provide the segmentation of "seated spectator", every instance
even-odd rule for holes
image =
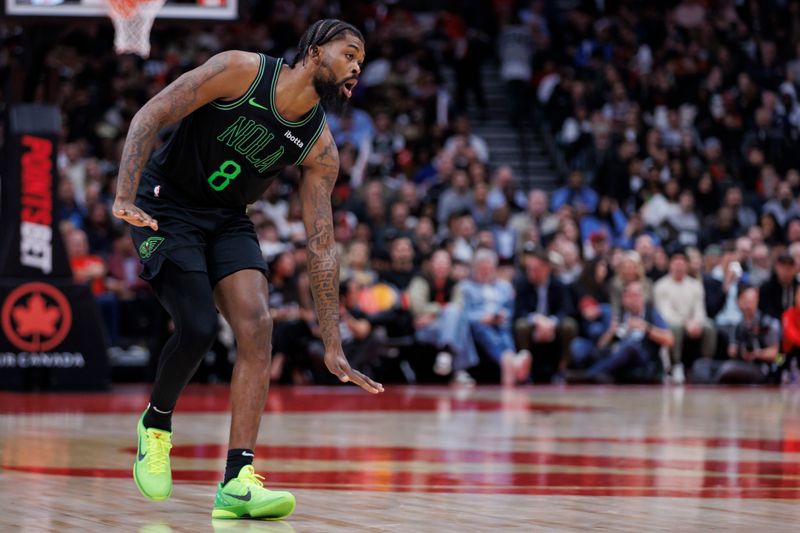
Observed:
[[[784,377],[783,381],[795,384],[800,383],[800,372],[797,371],[800,366],[800,287],[796,287],[794,305],[786,310],[783,315],[782,320],[783,340],[782,347],[785,358],[784,369]]]
[[[789,243],[793,243],[800,242],[800,217],[796,217],[791,219],[790,219],[787,225],[785,235],[785,241]]]
[[[616,273],[611,281],[610,290],[610,299],[613,312],[618,315],[620,313],[622,302],[622,295],[624,288],[627,284],[635,281],[641,283],[642,287],[645,292],[645,298],[648,303],[652,301],[652,281],[647,277],[639,254],[634,251],[629,251],[624,253],[620,262]]]
[[[765,203],[762,213],[762,218],[765,215],[772,215],[781,228],[785,228],[791,219],[800,216],[800,206],[795,200],[791,186],[787,181],[783,181],[778,184],[775,198]]]
[[[604,230],[593,231],[589,236],[588,245],[584,249],[585,258],[590,259],[599,257],[604,258],[608,257],[610,254],[612,249],[610,240]]]
[[[643,234],[636,237],[634,244],[634,249],[638,255],[646,276],[649,280],[654,281],[658,280],[666,274],[666,269],[660,269],[656,261],[658,248],[653,238],[647,234]],[[646,285],[645,289],[649,300],[650,290]]]
[[[660,188],[657,188],[654,193],[647,200],[641,208],[642,219],[647,227],[658,228],[662,226],[666,221],[673,218],[680,213],[680,208],[678,200],[679,186],[676,180],[670,180],[663,186],[663,194]]]
[[[497,278],[497,256],[492,250],[480,249],[474,254],[472,278],[464,281],[459,285],[464,301],[464,311],[469,322],[475,342],[501,369],[501,378],[503,385],[508,386],[527,380],[530,374],[531,354],[523,350],[515,354],[511,321],[514,304],[514,290],[511,283]]]
[[[558,249],[558,253],[561,257],[563,264],[559,271],[557,276],[560,282],[566,286],[570,286],[575,283],[582,273],[583,267],[581,260],[580,253],[577,246],[571,242],[564,242]]]
[[[758,384],[777,381],[778,372],[775,363],[779,348],[780,334],[780,321],[759,311],[759,291],[755,288],[742,283],[737,290],[737,301],[742,318],[735,326],[728,348],[729,359],[723,362],[707,360],[698,362],[692,370],[696,381],[707,381],[724,384]]]
[[[474,186],[473,201],[471,209],[471,214],[475,222],[478,227],[487,227],[491,225],[492,221],[492,211],[488,204],[488,197],[489,187],[487,183],[478,182]]]
[[[395,239],[399,237],[407,237],[411,238],[413,234],[409,219],[409,209],[408,205],[401,201],[396,201],[390,205],[389,219],[387,224],[380,228],[376,228],[374,239],[379,248],[388,248],[387,241]]]
[[[373,336],[373,325],[366,314],[359,308],[359,296],[363,286],[353,279],[344,279],[340,285],[340,316],[339,329],[342,341],[342,347],[348,358],[352,367],[367,375],[375,376],[375,370],[378,365],[378,360],[381,354],[379,341]],[[319,376],[331,382],[335,381],[320,368]],[[313,361],[315,367],[320,366],[317,360]]]
[[[735,248],[737,259],[740,263],[745,273],[748,273],[748,284],[749,282],[749,274],[752,258],[753,244],[752,240],[746,236],[741,236],[735,240],[734,248]]]
[[[457,281],[451,276],[452,268],[451,258],[446,250],[439,250],[432,255],[429,273],[416,276],[411,282],[409,288],[410,309],[414,317],[415,335],[418,341],[436,346],[440,350],[433,370],[440,375],[447,375],[453,372],[453,382],[461,384],[475,384],[467,369],[478,364],[478,355],[470,332],[469,323],[463,313],[463,308],[456,290]]]
[[[599,352],[596,348],[598,341],[609,328],[611,323],[611,308],[609,304],[601,304],[591,296],[587,295],[581,298],[578,303],[579,320],[578,335],[570,344],[570,369],[586,369],[596,362],[596,356]]]
[[[685,381],[684,364],[690,365],[696,358],[694,354],[687,356],[683,349],[691,347],[697,342],[701,343],[701,353],[703,357],[712,358],[716,347],[716,332],[706,314],[704,290],[702,282],[688,276],[688,265],[685,249],[675,247],[670,256],[668,275],[660,279],[654,286],[654,302],[659,313],[671,330],[675,341],[671,351],[671,370],[671,377],[674,383],[681,384]]]
[[[342,145],[349,143],[354,146],[359,147],[370,138],[374,135],[375,130],[372,119],[366,111],[356,108],[351,108],[339,115],[329,113],[327,117],[328,123],[337,145]]]
[[[603,232],[611,243],[615,245],[619,243],[619,239],[621,238],[628,223],[627,219],[615,200],[610,197],[605,196],[600,198],[596,215],[591,214],[581,217],[580,224],[581,238],[583,242],[587,242],[595,232]]]
[[[452,179],[451,186],[444,191],[439,199],[437,214],[437,220],[441,226],[446,224],[451,215],[464,211],[470,212],[473,205],[473,194],[467,173],[462,170],[456,170],[453,175]]]
[[[97,202],[89,206],[89,212],[84,227],[89,243],[89,247],[93,252],[102,256],[107,257],[111,253],[112,245],[115,235],[112,225],[110,211],[104,203]]]
[[[532,242],[525,245],[522,261],[524,271],[522,277],[517,281],[513,315],[515,336],[518,348],[525,353],[534,353],[533,366],[533,381],[546,382],[560,378],[567,365],[570,343],[577,333],[577,324],[574,318],[574,306],[570,292],[565,285],[552,275],[552,267],[546,251]]]
[[[389,249],[390,263],[388,270],[381,273],[379,278],[383,281],[392,285],[400,291],[405,291],[408,287],[411,281],[417,274],[417,270],[414,263],[415,257],[415,252],[410,238],[406,237],[399,237],[390,242],[390,251]]]
[[[591,260],[586,263],[581,273],[574,286],[574,292],[577,297],[573,299],[578,301],[585,296],[590,296],[600,304],[606,304],[610,302],[610,289],[609,266],[605,258],[600,257]]]
[[[716,214],[711,216],[704,224],[703,234],[701,240],[705,246],[734,239],[739,236],[739,231],[735,224],[734,212],[728,206],[722,206]]]
[[[143,295],[152,295],[148,283],[139,277],[142,270],[142,266],[135,247],[127,230],[124,235],[117,238],[113,244],[113,252],[108,260],[108,275],[106,283],[110,290],[116,294],[120,300],[131,300]]]
[[[359,162],[356,163],[357,167],[366,166],[366,170],[359,170],[360,174],[384,176],[391,175],[395,168],[395,163],[397,156],[405,147],[405,138],[395,131],[391,116],[383,111],[375,116],[375,133],[362,139],[362,143],[359,147]]]
[[[772,246],[780,244],[784,241],[784,234],[783,230],[778,223],[775,215],[768,213],[762,213],[762,214],[759,220],[759,226],[762,230],[764,241],[768,245]]]
[[[107,266],[101,257],[90,253],[88,238],[83,230],[72,228],[65,236],[66,249],[73,275],[74,283],[88,285],[100,308],[109,342],[111,346],[117,346],[119,342],[120,332],[119,303],[115,294],[109,291],[106,282],[108,270]]]
[[[448,237],[452,247],[450,251],[452,258],[456,261],[471,263],[473,258],[477,237],[477,229],[474,221],[468,213],[459,213],[452,216],[450,220]]]
[[[265,219],[256,226],[256,232],[263,259],[268,262],[272,261],[279,254],[287,250],[289,245],[281,241],[277,227],[273,221],[269,219]]]
[[[782,253],[777,259],[770,279],[759,288],[759,311],[779,320],[784,314],[786,310],[794,306],[794,298],[797,288],[800,284],[796,278],[797,268],[792,257],[787,253]]]
[[[741,310],[738,304],[738,291],[740,282],[748,283],[748,274],[743,271],[741,264],[737,259],[736,251],[729,248],[723,253],[721,262],[711,273],[712,277],[722,284],[721,288],[724,298],[721,308],[714,318],[716,325],[728,340],[733,339],[734,331],[742,319]]]
[[[566,185],[553,192],[551,202],[551,211],[556,212],[564,205],[568,205],[583,213],[595,213],[598,203],[598,195],[592,188],[584,184],[582,171],[574,170],[569,173]]]
[[[298,195],[290,196],[287,219],[286,221],[288,232],[288,240],[293,243],[297,243],[305,240],[306,236],[302,215],[302,206]]]
[[[314,338],[310,324],[314,324],[315,317],[307,297],[308,291],[307,277],[298,275],[295,259],[291,249],[278,254],[269,265],[269,306],[273,324],[273,352],[271,368],[272,379],[278,381],[283,378],[297,384],[303,384],[313,382],[312,364],[308,357],[309,347]]]
[[[723,207],[728,207],[734,215],[735,226],[738,232],[742,232],[751,226],[755,225],[758,221],[758,217],[755,210],[745,204],[741,187],[734,185],[725,192]]]
[[[766,283],[772,276],[770,249],[766,244],[761,243],[754,245],[751,260],[751,264],[749,272],[750,283],[756,287],[760,287]]]
[[[437,248],[436,235],[433,220],[429,217],[425,216],[419,218],[413,232],[413,241],[417,256],[423,258],[430,257]]]
[[[513,169],[507,165],[500,165],[494,171],[491,178],[491,185],[487,200],[488,207],[493,210],[501,206],[507,205],[513,208],[520,207],[525,204],[525,198],[521,191],[514,189],[514,176]]]
[[[568,382],[599,382],[606,383],[625,380],[655,380],[660,376],[661,370],[660,349],[673,347],[674,338],[667,325],[654,307],[646,303],[643,285],[636,281],[626,284],[623,292],[621,314],[613,316],[608,330],[597,340],[597,362],[584,371],[573,371],[568,374]]]
[[[148,349],[152,354],[158,349],[154,344],[154,332],[159,328],[163,316],[159,311],[160,306],[148,283],[139,277],[143,267],[126,226],[123,235],[114,240],[112,253],[108,260],[108,274],[106,280],[107,289],[114,295],[119,307],[119,345],[135,350],[139,348]]]
[[[550,235],[556,232],[558,227],[558,219],[549,210],[547,193],[540,189],[533,189],[528,193],[525,211],[516,214],[511,217],[510,224],[511,228],[516,231],[519,242],[525,242],[529,240],[537,241],[541,236]]]
[[[508,265],[514,262],[515,251],[517,247],[516,238],[516,234],[509,225],[510,213],[510,209],[507,205],[499,207],[492,212],[492,222],[490,229],[494,243],[494,249],[498,255],[501,263]]]
[[[370,253],[369,246],[365,241],[355,240],[349,244],[344,258],[341,279],[352,279],[362,286],[368,287],[377,281],[377,273],[370,267]]]
[[[58,189],[59,207],[57,213],[58,221],[69,221],[75,228],[82,229],[86,216],[86,212],[82,205],[77,202],[73,181],[64,177],[59,180]]]
[[[83,230],[72,228],[66,236],[66,249],[75,283],[88,285],[95,296],[103,295],[107,289],[106,284],[107,266],[101,257],[91,254],[87,235]]]
[[[666,221],[675,233],[677,242],[684,246],[697,246],[699,243],[699,235],[701,227],[700,220],[695,210],[694,194],[690,190],[684,190],[680,193],[679,200],[679,211],[675,213]]]
[[[697,248],[687,248],[687,254],[689,275],[696,279],[700,280],[703,284],[705,299],[705,306],[707,315],[712,321],[725,304],[725,295],[722,282],[714,278],[711,274],[716,265],[711,265],[715,259],[715,253],[718,257],[718,246],[715,245],[707,248],[705,257]]]
[[[289,203],[282,196],[282,181],[279,179],[274,179],[270,184],[260,199],[251,206],[252,213],[261,212],[270,220],[275,224],[280,238],[284,239],[288,239],[290,235],[287,219],[289,208]]]
[[[481,163],[486,164],[489,160],[489,150],[488,145],[484,139],[471,132],[471,125],[466,115],[461,114],[455,118],[453,125],[454,134],[446,140],[445,149],[446,152],[455,152],[458,141],[462,141],[473,150],[477,158]]]

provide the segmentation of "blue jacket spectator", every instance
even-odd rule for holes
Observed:
[[[583,184],[583,176],[581,172],[576,170],[571,172],[569,176],[567,185],[558,189],[552,194],[551,203],[551,211],[555,212],[565,205],[569,205],[579,211],[586,213],[592,213],[596,210],[599,199],[598,194],[591,188]]]

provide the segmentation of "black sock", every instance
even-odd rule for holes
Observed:
[[[223,485],[227,484],[232,479],[237,477],[242,467],[249,465],[253,465],[254,453],[252,449],[230,449],[227,454],[227,459]]]
[[[143,419],[143,424],[145,428],[153,428],[171,432],[172,430],[171,421],[172,411],[165,411],[156,409],[152,404],[149,404]]]

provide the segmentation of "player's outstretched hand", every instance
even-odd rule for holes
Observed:
[[[328,370],[343,382],[351,382],[359,386],[368,392],[375,394],[380,393],[384,391],[383,385],[374,381],[367,376],[352,368],[351,367],[341,349],[326,352],[324,360]]]
[[[131,202],[116,200],[112,209],[114,216],[123,220],[132,225],[142,227],[147,226],[156,231],[158,230],[158,222]]]

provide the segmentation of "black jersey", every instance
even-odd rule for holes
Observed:
[[[283,60],[259,54],[260,60],[258,74],[244,95],[234,101],[214,101],[199,108],[183,119],[164,145],[154,152],[143,171],[169,186],[190,204],[204,206],[236,207],[248,205],[258,199],[275,176],[286,166],[300,165],[323,131],[326,121],[324,112],[318,104],[298,121],[292,122],[281,117],[275,106],[275,89]]]

